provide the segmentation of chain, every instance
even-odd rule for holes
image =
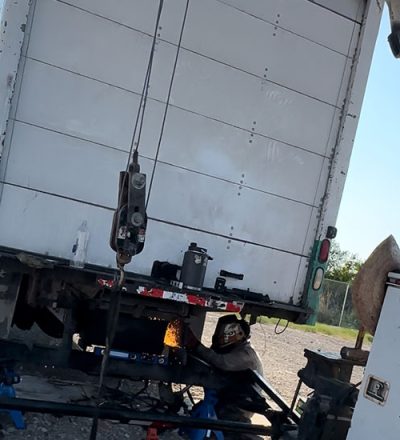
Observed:
[[[125,283],[126,274],[125,273],[125,265],[119,263],[118,258],[117,259],[117,266],[119,271],[119,275],[117,284],[119,289],[122,290],[123,287]]]

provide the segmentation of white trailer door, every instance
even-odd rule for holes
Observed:
[[[150,180],[148,214],[150,219],[145,249],[129,269],[149,275],[154,259],[180,263],[191,240],[208,249],[214,259],[207,272],[206,284],[212,286],[220,269],[246,274],[243,280],[229,285],[262,292],[279,301],[300,303],[310,254],[316,236],[333,153],[337,146],[343,104],[349,93],[353,60],[367,3],[362,0],[332,1],[196,0],[190,1],[164,133],[159,149],[157,145],[187,0],[166,0],[159,29],[147,111],[140,149],[141,165]],[[125,168],[146,69],[158,4],[157,0],[36,0],[32,3],[23,51],[1,167],[0,245],[69,259],[79,224],[86,219],[90,233],[88,263],[113,267],[115,257],[108,244],[112,213],[116,205],[118,172]],[[366,53],[364,71],[371,59]],[[372,54],[373,40],[366,42]],[[346,143],[346,151],[351,151],[351,140]],[[366,74],[359,87],[365,88]],[[359,111],[361,99],[353,110]]]

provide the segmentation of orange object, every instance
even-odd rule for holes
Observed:
[[[169,347],[172,348],[178,348],[182,347],[182,323],[183,322],[178,319],[173,320],[169,322],[169,323],[166,330],[164,338],[164,344]]]
[[[157,440],[159,439],[157,431],[157,429],[153,427],[149,427],[151,428],[148,428],[147,433],[146,440]]]

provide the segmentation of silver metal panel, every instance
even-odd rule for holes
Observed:
[[[400,355],[400,288],[389,286],[387,291],[365,371],[358,399],[356,404],[348,437],[349,440],[373,440],[377,439],[398,440],[400,429],[399,407],[400,403],[400,382],[399,377]],[[367,398],[365,394],[368,379],[370,375],[377,377],[390,386],[386,402],[382,404]]]
[[[215,0],[222,3],[230,5],[240,10],[273,24],[277,27],[281,27],[310,40],[346,55],[348,54],[349,42],[353,33],[354,27],[354,23],[339,15],[335,14],[313,2],[308,0],[234,0]],[[343,10],[343,4],[348,3],[350,12],[356,15],[358,5],[364,0],[325,0],[326,3],[330,3],[333,8],[340,3],[339,8]]]
[[[55,196],[49,195],[34,191],[11,186],[7,184],[4,187],[0,212],[0,245],[68,259],[71,257],[72,246],[76,239],[77,230],[83,221],[87,221],[90,236],[89,240],[87,261],[91,263],[105,266],[114,265],[115,255],[108,244],[113,211]]]
[[[178,79],[173,90],[172,103],[178,106],[231,124],[249,130],[254,128],[256,132],[284,142],[303,147],[308,150],[324,155],[334,112],[334,107],[316,100],[224,65],[199,56],[192,53],[185,52],[181,54],[177,73]]]
[[[36,8],[34,25],[30,39],[28,56],[50,64],[136,92],[141,94],[153,37],[125,27],[70,6],[53,0],[40,0]],[[157,45],[157,50],[154,60],[150,89],[150,96],[165,100],[169,84],[175,53],[175,48],[168,44],[161,42]]]
[[[312,208],[306,205],[269,195],[265,193],[161,163],[157,163],[156,171],[149,204],[149,216],[155,218],[209,232],[292,252],[301,254]]]
[[[322,157],[294,147],[200,116],[174,108],[170,108],[162,145],[160,149],[159,160],[192,170],[255,188],[263,191],[310,204],[314,203],[317,188],[323,162]],[[330,166],[326,161],[325,166]]]
[[[139,272],[149,274],[154,259],[178,264],[182,264],[184,251],[192,240],[207,248],[214,260],[209,262],[206,274],[205,285],[210,287],[214,286],[215,280],[221,269],[239,273],[245,273],[244,281],[229,279],[226,286],[245,289],[249,288],[257,292],[270,294],[271,298],[278,298],[283,301],[290,301],[301,257],[249,244],[234,241],[230,242],[226,239],[213,235],[159,222],[150,221],[148,228],[148,236],[144,252],[136,257],[130,268]]]
[[[119,172],[126,167],[128,153],[83,141],[43,129],[16,122],[14,129],[14,134],[7,167],[6,181],[14,184],[76,199],[91,203],[113,208],[117,206]],[[150,176],[155,162],[141,157],[140,163],[143,171]]]
[[[274,82],[335,105],[343,74],[346,57],[323,46],[314,43],[257,18],[214,0],[204,0],[192,2],[183,44],[185,47],[207,56]]]
[[[98,143],[129,151],[137,109],[140,99],[138,95],[88,79],[42,63],[27,59],[24,78],[22,85],[16,119]],[[157,102],[149,101],[142,137],[141,153],[148,157],[154,157],[158,132],[163,112],[163,105]]]
[[[120,0],[116,3],[109,0],[66,0],[64,3],[76,6],[82,9],[129,27],[153,35],[159,3],[159,0]],[[187,0],[165,0],[163,10],[161,17],[159,33],[161,38],[173,43],[177,43],[185,5]]]

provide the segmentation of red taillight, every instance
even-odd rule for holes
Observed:
[[[326,263],[329,257],[330,247],[330,240],[326,239],[324,239],[321,244],[320,248],[319,255],[318,259],[320,263]]]

